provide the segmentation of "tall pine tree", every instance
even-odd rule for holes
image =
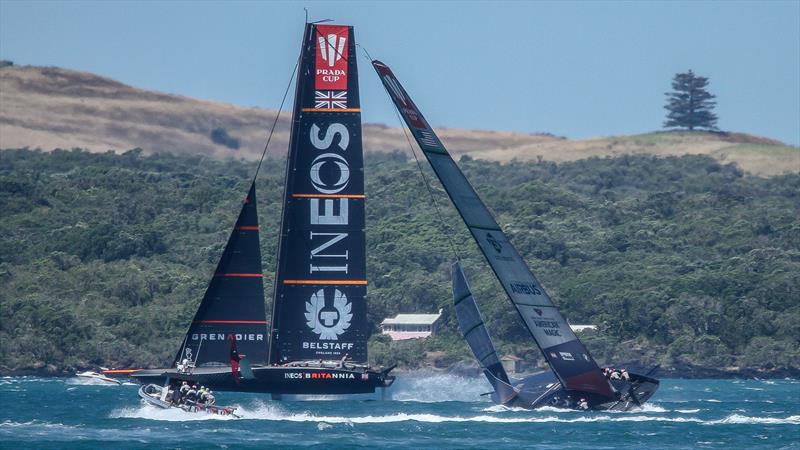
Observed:
[[[672,83],[673,92],[666,93],[667,103],[665,107],[668,111],[667,119],[664,123],[664,127],[669,128],[677,127],[692,130],[696,128],[716,129],[717,116],[713,112],[716,102],[712,99],[716,97],[707,91],[708,78],[695,75],[691,70],[685,73],[679,73],[674,76]]]

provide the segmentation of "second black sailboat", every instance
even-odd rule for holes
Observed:
[[[453,265],[454,300],[460,329],[495,391],[492,398],[498,403],[534,409],[541,406],[578,407],[582,409],[603,409],[624,410],[640,405],[650,398],[659,386],[658,380],[644,375],[630,374],[627,379],[608,379],[578,338],[572,331],[561,313],[497,223],[426,120],[387,65],[373,60],[373,65],[392,100],[492,269],[550,367],[554,376],[533,378],[513,384],[500,363],[459,263]]]

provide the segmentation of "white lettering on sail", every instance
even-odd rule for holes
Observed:
[[[212,341],[214,340],[219,341],[223,341],[228,339],[228,335],[221,333],[194,333],[190,336],[192,341],[202,341],[207,340]],[[237,341],[264,341],[264,335],[262,334],[249,333],[251,334],[235,334],[234,336]]]
[[[314,198],[310,200],[311,216],[310,221],[312,225],[348,225],[349,221],[348,212],[348,198],[343,198],[339,199],[339,214],[334,213],[334,199],[324,199],[322,203],[322,211],[320,211],[320,199]]]
[[[349,133],[347,128],[341,123],[332,123],[326,130],[324,136],[320,140],[319,135],[321,129],[316,124],[312,124],[310,131],[310,141],[314,147],[320,150],[326,150],[331,146],[334,138],[337,134],[342,136],[338,145],[342,150],[346,150],[349,144]]]
[[[310,267],[310,273],[319,272],[341,272],[348,273],[348,265],[346,264],[342,266],[316,266],[312,264]]]
[[[331,258],[335,257],[348,259],[349,255],[349,251],[347,250],[342,254],[326,254],[320,253],[328,248],[347,237],[348,237],[348,233],[316,233],[310,230],[310,240],[313,241],[316,236],[333,236],[332,238],[321,245],[311,250],[311,258],[319,258],[326,257]]]
[[[333,153],[326,153],[316,157],[312,163],[310,170],[310,178],[315,189],[319,192],[326,194],[334,194],[342,191],[347,185],[350,175],[349,166],[347,160],[341,156]],[[322,169],[326,164],[331,165],[337,168],[339,173],[338,180],[331,184],[329,184],[322,180],[321,175]]]

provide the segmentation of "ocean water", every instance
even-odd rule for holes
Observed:
[[[294,448],[484,448],[493,449],[550,448],[722,448],[729,449],[770,448],[800,449],[800,380],[662,380],[661,388],[644,410],[621,413],[510,409],[495,405],[479,394],[490,390],[484,379],[427,373],[403,374],[382,400],[378,394],[359,399],[321,398],[276,402],[263,395],[218,392],[218,404],[237,406],[241,419],[152,408],[139,401],[136,384],[115,385],[75,378],[0,377],[0,448]]]

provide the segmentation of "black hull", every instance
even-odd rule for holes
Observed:
[[[242,392],[299,395],[338,395],[374,393],[377,388],[389,387],[396,377],[388,375],[388,371],[380,372],[372,370],[310,367],[257,366],[252,368],[253,377],[249,379],[241,378],[237,381],[233,376],[230,368],[217,367],[211,368],[196,368],[190,373],[180,373],[174,369],[162,369],[142,370],[132,373],[131,377],[141,383],[163,384],[167,378],[174,380],[185,380],[192,383],[205,386],[213,390]]]
[[[577,402],[582,398],[587,398],[588,410],[605,411],[627,411],[640,408],[652,397],[659,387],[659,381],[651,377],[630,373],[631,381],[619,380],[611,380],[611,384],[619,395],[618,399],[610,399],[586,392],[564,390],[559,383],[549,384],[549,388],[536,380],[517,386],[518,392],[516,396],[503,404],[506,406],[533,409],[544,407],[551,407],[567,409],[583,409],[578,407]],[[539,378],[547,379],[547,376]]]

